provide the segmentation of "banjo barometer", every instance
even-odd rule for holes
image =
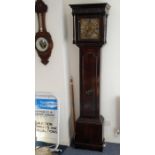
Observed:
[[[46,28],[45,19],[45,15],[47,11],[47,7],[48,8],[46,4],[41,0],[37,0],[35,6],[35,12],[37,13],[38,17],[38,25],[39,29],[35,36],[35,47],[37,51],[38,55],[41,59],[41,62],[45,65],[49,62],[48,60],[51,55],[52,47],[53,49],[53,42],[51,36],[49,32],[47,32]]]

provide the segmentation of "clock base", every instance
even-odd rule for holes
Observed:
[[[76,124],[76,128],[75,143],[75,147],[77,148],[88,149],[102,151],[103,149],[104,140],[103,135],[103,131],[102,133],[104,118],[101,116],[98,117],[100,118],[81,118],[81,117],[77,120]]]

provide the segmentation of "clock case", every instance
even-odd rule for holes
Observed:
[[[79,65],[80,71],[80,116],[76,122],[75,137],[74,141],[75,147],[80,148],[96,150],[103,151],[104,140],[103,129],[104,119],[102,115],[100,115],[100,106],[99,102],[100,90],[100,49],[102,45],[106,43],[107,22],[108,12],[109,8],[110,8],[109,4],[105,3],[100,3],[98,4],[89,4],[69,5],[72,9],[73,21],[73,43],[79,47],[80,53],[80,67]],[[99,18],[100,22],[100,38],[94,40],[92,39],[82,40],[78,37],[80,34],[80,27],[78,24],[80,18]]]

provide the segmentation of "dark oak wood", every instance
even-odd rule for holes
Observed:
[[[39,29],[35,36],[35,40],[37,41],[37,39],[41,38],[45,38],[47,40],[48,44],[48,48],[43,52],[40,51],[36,46],[37,45],[35,45],[38,55],[41,59],[41,62],[45,65],[49,62],[48,60],[51,55],[51,54],[53,47],[53,43],[52,38],[49,32],[47,32],[46,28],[45,19],[45,15],[47,11],[48,8],[46,4],[41,0],[37,0],[35,6],[35,12],[37,13],[38,17],[38,21]]]
[[[75,147],[78,148],[89,149],[93,150],[97,150],[102,151],[103,149],[104,140],[103,135],[103,125],[104,119],[101,115],[99,118],[89,118],[81,117],[77,120],[76,124],[76,128],[75,143]]]
[[[73,21],[73,43],[79,47],[80,51],[80,116],[76,122],[75,145],[75,147],[80,148],[97,150],[102,151],[104,142],[104,138],[103,131],[104,120],[103,116],[101,116],[99,111],[100,109],[99,96],[100,98],[100,49],[102,45],[106,43],[107,21],[108,12],[110,8],[109,4],[105,3],[100,3],[98,4],[86,4],[70,5],[72,9]],[[85,28],[88,37],[84,38],[80,37],[81,33],[83,33],[83,29],[81,30],[82,20],[87,22]],[[99,30],[94,28],[95,24],[87,21],[94,21],[91,19],[95,19],[95,21],[100,21],[96,24],[99,25]],[[93,38],[94,32],[99,36]]]
[[[81,103],[80,109],[81,117],[90,117],[95,118],[99,117],[99,88],[100,64],[100,48],[98,47],[89,47],[85,46],[87,47],[80,47],[80,105]]]

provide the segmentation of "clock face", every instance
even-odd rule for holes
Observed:
[[[91,39],[92,40],[96,40],[100,39],[100,22],[99,18],[81,18],[80,21],[80,39],[85,40]]]
[[[46,38],[42,37],[39,37],[36,41],[36,47],[38,51],[43,52],[44,52],[48,49],[49,45],[49,44]]]

